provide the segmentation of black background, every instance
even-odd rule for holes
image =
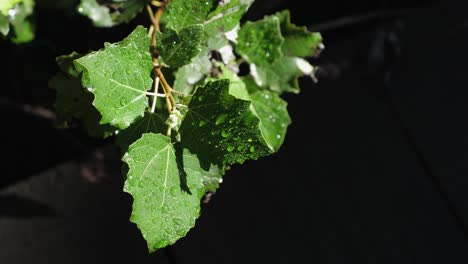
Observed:
[[[135,226],[128,222],[132,199],[121,192],[122,179],[118,172],[119,161],[112,148],[107,147],[111,140],[99,141],[89,139],[77,128],[66,131],[56,130],[47,116],[55,95],[47,86],[48,79],[57,71],[53,57],[75,50],[81,52],[102,47],[102,43],[120,41],[139,23],[147,23],[144,15],[131,24],[109,29],[94,29],[87,19],[68,12],[59,13],[45,9],[37,10],[38,36],[34,43],[18,46],[2,41],[0,47],[3,69],[0,73],[0,108],[2,121],[2,173],[0,185],[7,192],[0,195],[0,248],[0,263],[332,263],[468,263],[468,91],[468,21],[468,4],[464,0],[436,1],[279,1],[257,0],[248,15],[251,20],[284,8],[291,9],[293,23],[322,31],[326,47],[320,58],[310,60],[321,67],[317,85],[308,79],[301,79],[302,94],[286,96],[293,121],[284,145],[278,154],[234,167],[226,175],[221,189],[204,208],[195,228],[175,245],[151,255],[147,255],[145,243]],[[61,164],[96,164],[96,148],[102,151],[108,171],[104,180],[76,191],[73,186],[63,192],[70,193],[63,207],[25,194],[35,192],[35,176],[39,179]],[[54,188],[78,174],[66,166],[52,184],[50,193],[57,192]],[[12,244],[25,249],[13,254]],[[38,231],[38,218],[45,227]]]

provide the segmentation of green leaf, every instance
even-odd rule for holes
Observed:
[[[148,99],[145,92],[150,89],[153,81],[151,75],[153,67],[150,52],[150,40],[144,27],[139,26],[125,39],[119,43],[113,44],[105,43],[105,49],[91,53],[75,61],[76,68],[83,71],[82,80],[83,86],[93,93],[95,97],[93,104],[102,115],[101,124],[110,124],[120,129],[124,129],[130,126],[138,116],[142,116],[148,104]]]
[[[166,26],[178,32],[187,27],[193,26],[199,24],[203,25],[205,23],[207,16],[212,9],[214,4],[215,0],[173,0],[167,5],[165,15]]]
[[[49,86],[57,92],[56,100],[54,106],[56,110],[57,114],[57,121],[60,123],[67,121],[76,116],[82,116],[85,111],[84,106],[92,101],[92,95],[86,92],[79,81],[79,80],[67,78],[64,74],[59,73],[55,76],[49,81]]]
[[[237,39],[238,43],[235,50],[249,63],[259,66],[268,66],[283,56],[281,49],[284,39],[281,35],[279,20],[276,16],[269,16],[271,17],[266,17],[262,20],[255,22],[248,22],[241,28]]]
[[[206,191],[208,192],[215,193],[220,186],[222,182],[223,171],[217,166],[213,165],[211,165],[209,171],[203,174],[203,185]]]
[[[68,76],[78,78],[80,73],[76,68],[74,64],[74,60],[81,58],[83,55],[76,52],[72,52],[72,53],[65,55],[58,56],[56,59],[57,64],[63,73],[67,74]]]
[[[225,78],[231,81],[229,92],[237,98],[252,101],[251,110],[260,120],[260,125],[259,127],[263,137],[271,150],[276,151],[279,149],[283,142],[288,126],[291,122],[287,109],[287,103],[278,96],[278,94],[274,93],[257,86],[253,79],[248,77],[241,79],[233,72],[222,65],[220,65],[222,72],[221,78]]]
[[[93,22],[95,26],[100,27],[110,27],[114,25],[114,24],[110,15],[110,10],[106,7],[101,5],[96,1],[98,0],[82,0],[81,3],[78,8],[78,12],[90,18]]]
[[[100,27],[111,27],[123,23],[127,23],[133,19],[142,10],[145,5],[145,0],[109,0],[105,1],[89,0],[81,0],[81,3],[78,8],[78,11],[82,14],[90,18],[93,22],[95,26]]]
[[[251,78],[245,78],[244,82],[250,94],[251,101],[256,114],[260,120],[260,129],[264,138],[268,144],[274,151],[278,151],[284,140],[287,131],[287,127],[291,124],[291,120],[287,110],[287,103],[283,100],[275,93],[259,88]]]
[[[4,0],[0,1],[0,13],[1,13],[6,16],[7,14],[8,16],[8,11],[13,8],[16,4],[20,3],[23,0]]]
[[[98,123],[101,118],[101,115],[92,104],[93,100],[93,95],[82,86],[78,78],[80,73],[80,71],[76,69],[73,63],[74,60],[83,56],[73,51],[70,55],[63,55],[56,58],[57,63],[62,72],[53,77],[49,83],[50,87],[57,91],[57,94],[54,106],[57,113],[57,123],[66,125],[72,118],[80,119],[85,130],[91,137],[100,138],[105,138],[112,135],[117,129],[109,125],[102,125]]]
[[[171,29],[167,29],[162,33],[158,33],[158,50],[163,63],[171,67],[176,68],[189,64],[193,58],[201,51],[201,42],[203,38],[203,25],[195,25],[184,28],[178,33]]]
[[[255,0],[232,0],[228,1],[219,1],[218,5],[215,10],[211,12],[205,22],[205,29],[209,37],[210,36],[214,35],[218,32],[228,32],[234,29],[239,24],[242,17],[249,8],[254,1]]]
[[[192,153],[196,154],[201,161],[204,168],[208,168],[210,163],[222,167],[226,164],[242,163],[248,159],[255,159],[270,154],[271,150],[267,145],[261,134],[259,127],[259,120],[251,110],[251,103],[245,100],[239,99],[229,93],[230,80],[219,80],[217,81],[210,81],[203,87],[198,87],[188,106],[188,111],[179,130],[181,137],[183,146],[189,149]]]
[[[70,78],[61,73],[59,73],[50,80],[49,86],[57,92],[54,107],[57,113],[57,123],[62,124],[67,122],[74,118],[81,119],[83,125],[88,134],[93,137],[106,137],[112,135],[116,129],[108,125],[100,125],[98,121],[100,116],[96,109],[92,105],[93,96],[83,88],[79,80],[74,78]]]
[[[0,32],[3,36],[7,36],[9,32],[10,28],[9,23],[7,16],[6,16],[1,13],[0,14]]]
[[[115,143],[120,147],[123,153],[127,152],[129,146],[134,142],[141,138],[143,134],[148,133],[165,133],[167,130],[167,126],[165,123],[165,119],[158,114],[146,112],[143,118],[139,119],[128,128],[119,132],[116,139]]]
[[[15,34],[12,38],[12,42],[20,44],[21,43],[25,43],[29,42],[33,40],[35,36],[35,30],[34,25],[31,19],[31,16],[33,12],[34,6],[34,0],[22,0],[14,7],[8,11],[9,20]]]
[[[195,85],[211,72],[212,66],[209,55],[209,50],[205,49],[193,58],[191,63],[180,68],[177,71],[174,75],[175,79],[173,88],[178,91],[188,94],[192,93]]]
[[[319,46],[322,42],[322,38],[320,33],[313,33],[308,31],[307,26],[299,27],[291,23],[290,16],[290,12],[287,10],[285,10],[276,14],[280,21],[281,32],[283,37],[286,39],[282,47],[283,54],[287,56],[306,57],[312,56],[316,53]]]
[[[200,200],[204,193],[202,178],[205,173],[200,167],[198,159],[187,151],[180,153],[176,158],[176,151],[169,138],[160,134],[144,134],[141,139],[132,144],[122,160],[128,164],[129,170],[124,191],[132,195],[134,200],[131,221],[137,224],[146,241],[150,252],[174,243],[188,232],[194,225],[200,210]]]
[[[257,84],[262,87],[266,87],[273,91],[280,93],[286,92],[299,93],[300,89],[298,82],[298,77],[305,75],[313,75],[313,67],[306,61],[300,58],[292,57],[283,57],[271,65],[259,67],[253,64],[251,65],[250,70],[251,74],[254,78]],[[303,69],[310,66],[310,69]]]
[[[272,16],[267,16],[262,20],[244,25],[239,32],[238,43],[236,50],[246,61],[250,63],[250,73],[258,86],[267,88],[278,93],[288,92],[299,93],[298,77],[306,75],[313,77],[314,73],[314,68],[306,61],[299,57],[313,55],[321,44],[321,37],[319,33],[309,33],[305,27],[298,27],[290,23],[289,12],[285,11]]]
[[[221,79],[228,79],[230,80],[229,93],[239,99],[250,101],[251,99],[250,95],[244,82],[239,78],[237,74],[236,74],[230,70],[225,66],[219,63],[218,62],[217,66],[220,67],[222,74],[218,77]]]

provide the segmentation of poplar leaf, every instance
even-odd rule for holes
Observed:
[[[110,124],[120,129],[125,129],[139,117],[143,116],[145,109],[148,105],[148,99],[145,92],[150,89],[153,81],[151,75],[153,67],[150,52],[150,40],[144,27],[138,26],[128,37],[121,42],[114,44],[106,43],[104,49],[94,52],[75,60],[75,64],[78,70],[82,72],[82,82],[84,87],[94,94],[94,99],[93,104],[102,115],[101,124]]]
[[[188,232],[194,226],[196,218],[198,218],[200,209],[200,199],[204,195],[203,176],[206,172],[201,169],[197,157],[186,150],[182,152],[177,153],[169,138],[160,134],[151,134],[144,135],[129,147],[128,151],[123,158],[129,169],[124,191],[132,195],[134,200],[131,221],[136,223],[147,243],[150,252],[174,243]]]

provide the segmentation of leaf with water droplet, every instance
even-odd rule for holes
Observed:
[[[284,39],[281,34],[279,19],[275,16],[268,16],[262,20],[254,22],[248,22],[242,26],[239,32],[238,39],[238,43],[235,50],[248,62],[260,66],[266,66],[271,64],[283,56],[281,48],[284,41]]]
[[[246,23],[239,32],[238,43],[235,50],[250,63],[250,73],[258,86],[269,89],[278,93],[288,92],[299,93],[298,78],[305,75],[314,77],[314,67],[302,58],[316,54],[322,43],[321,34],[308,32],[305,27],[298,27],[290,23],[289,12],[284,11],[271,16],[267,16],[262,20],[252,23]]]
[[[136,223],[147,243],[150,252],[174,243],[188,232],[195,223],[194,219],[198,218],[200,210],[200,200],[206,191],[203,182],[203,177],[210,173],[201,169],[200,164],[196,156],[185,150],[178,152],[171,143],[169,138],[160,134],[151,134],[144,135],[129,147],[128,152],[124,155],[123,160],[129,167],[128,176],[123,190],[133,196],[133,206],[131,221]],[[161,188],[153,187],[155,183]]]
[[[178,68],[190,63],[192,59],[201,51],[201,42],[203,38],[203,25],[194,25],[182,29],[178,34],[175,30],[169,28],[165,29],[162,33],[158,32],[158,49],[162,63],[174,68]]]
[[[276,14],[275,15],[279,18],[280,22],[281,33],[285,40],[282,46],[282,51],[285,56],[304,57],[312,56],[317,53],[322,43],[322,37],[320,33],[314,32],[309,32],[306,26],[299,27],[291,23],[290,17],[290,13],[287,9]]]
[[[163,18],[168,28],[171,28],[177,32],[179,32],[183,29],[187,27],[199,24],[204,24],[210,11],[213,7],[215,0],[205,0],[203,3],[198,0],[176,0],[174,1],[170,1],[166,8],[166,11]]]
[[[287,131],[287,127],[291,122],[291,120],[287,110],[287,103],[275,93],[259,88],[251,78],[244,78],[243,80],[250,94],[252,105],[255,110],[256,115],[260,118],[260,129],[264,138],[268,144],[274,151],[278,151],[284,140]]]
[[[198,83],[202,81],[205,76],[209,75],[212,69],[212,64],[209,57],[209,50],[205,47],[196,57],[192,58],[191,63],[180,68],[177,71],[174,75],[175,79],[173,87],[176,90],[188,94],[192,93],[194,88]]]
[[[121,129],[127,128],[137,118],[143,116],[145,109],[148,105],[148,99],[145,92],[150,89],[153,81],[151,77],[151,72],[153,68],[150,52],[150,40],[144,27],[139,26],[125,39],[121,42],[114,44],[105,44],[106,48],[96,52],[93,52],[74,61],[77,69],[83,72],[82,77],[82,82],[83,86],[88,88],[94,94],[95,98],[93,104],[102,115],[101,124],[110,124]],[[131,69],[132,74],[127,74],[127,69]],[[122,101],[126,102],[123,106]]]
[[[228,32],[234,29],[239,23],[241,19],[244,14],[249,8],[254,1],[255,0],[230,0],[223,3],[218,3],[217,7],[208,15],[205,24],[205,30],[209,36],[213,36],[221,32]]]
[[[268,146],[260,131],[260,121],[251,110],[251,102],[246,100],[240,99],[230,93],[230,80],[209,81],[204,87],[198,87],[188,107],[188,111],[179,130],[183,146],[189,149],[192,153],[197,154],[204,168],[208,169],[210,164],[215,164],[222,168],[225,164],[241,163],[248,159],[255,159],[270,154],[272,151]],[[192,123],[198,124],[203,120],[207,124],[201,127],[192,125]],[[249,150],[251,146],[255,146],[256,152],[250,152]],[[202,139],[207,142],[210,141],[214,144],[204,144]],[[197,100],[200,97],[204,97],[202,101]],[[245,146],[245,148],[237,148],[240,146]],[[246,125],[245,120],[250,120]]]

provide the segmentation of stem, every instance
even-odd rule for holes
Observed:
[[[166,96],[167,94],[171,102],[171,104],[175,105],[176,103],[174,98],[171,93],[173,90],[166,80],[162,72],[159,67],[156,67],[156,73],[161,80],[162,85],[164,90],[165,90]]]
[[[163,3],[159,1],[153,0],[152,2],[151,0],[151,5],[155,6],[156,7],[160,7],[164,6],[164,3]]]
[[[176,102],[172,94],[173,90],[166,80],[160,68],[159,62],[157,56],[158,56],[156,52],[157,41],[156,37],[158,32],[160,32],[160,20],[164,11],[164,2],[158,2],[158,4],[152,3],[152,4],[157,6],[161,4],[158,8],[155,14],[150,4],[146,5],[146,8],[153,26],[149,29],[153,28],[151,35],[152,39],[151,42],[151,46],[152,52],[155,77],[154,84],[155,89],[154,94],[153,103],[151,109],[152,112],[154,112],[158,94],[159,82],[161,85],[165,95],[167,107],[169,112],[171,112],[176,104]],[[169,2],[167,0],[166,4]]]
[[[171,93],[173,93],[177,95],[184,96],[182,97],[187,96],[188,96],[188,94],[183,92],[178,91],[174,89],[171,89]]]
[[[154,20],[156,25],[155,26],[155,30],[159,32],[160,32],[160,27],[159,23],[162,15],[164,11],[164,9],[162,8],[158,8],[158,9],[155,15]]]
[[[154,27],[155,26],[151,25],[148,31],[148,37],[152,37],[152,36],[154,33]]]

